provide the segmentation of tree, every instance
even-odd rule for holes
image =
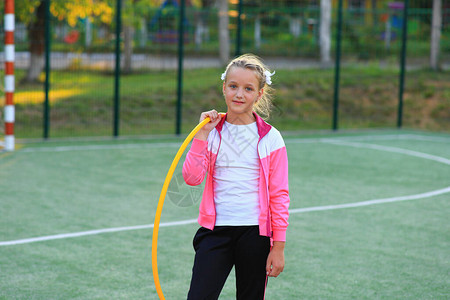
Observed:
[[[25,79],[26,82],[36,82],[44,66],[45,36],[46,0],[15,0],[15,13],[16,19],[28,26],[27,27],[29,42],[30,62]],[[66,19],[69,25],[74,26],[80,17],[82,19],[96,16],[100,17],[101,21],[107,24],[111,24],[113,11],[107,0],[51,0],[50,11],[52,15],[60,20]],[[2,0],[0,7],[3,11],[4,3]]]
[[[151,0],[122,0],[123,10],[123,25],[124,53],[124,57],[123,72],[127,74],[132,72],[132,58],[134,45],[133,43],[134,39],[135,29],[141,26],[146,26],[142,22],[143,17],[147,14],[149,8],[152,7],[159,6],[161,1]],[[113,1],[116,2],[117,0]]]
[[[433,0],[432,24],[431,29],[431,46],[430,65],[433,70],[437,70],[439,67],[439,49],[441,32],[442,24],[442,0]]]
[[[330,52],[331,46],[331,0],[321,0],[320,16],[320,44],[321,62],[323,66],[328,66],[331,62]]]
[[[25,79],[26,82],[30,82],[37,81],[40,74],[44,66],[45,37],[45,23],[46,9],[45,2],[42,0],[36,8],[35,12],[36,16],[27,26],[29,40],[30,63]]]
[[[218,0],[219,10],[219,25],[218,23],[219,31],[219,44],[220,60],[222,64],[227,64],[229,59],[230,47],[230,40],[228,27],[229,23],[228,6],[228,0]]]

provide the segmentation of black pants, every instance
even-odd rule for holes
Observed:
[[[193,241],[193,245],[196,252],[194,263],[188,300],[210,300],[217,299],[233,266],[235,267],[236,277],[236,299],[249,300],[263,300],[264,296],[267,279],[265,270],[267,258],[270,250],[270,240],[268,237],[260,236],[258,226],[216,226],[212,231],[203,227],[198,230]]]

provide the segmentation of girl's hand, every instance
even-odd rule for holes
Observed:
[[[270,277],[276,277],[283,271],[285,263],[284,254],[284,252],[285,242],[279,242],[275,241],[273,246],[268,256],[266,266],[266,274]]]
[[[195,138],[202,140],[206,140],[209,134],[215,127],[219,122],[221,119],[221,115],[215,110],[211,110],[206,112],[202,112],[200,117],[199,122],[201,122],[208,117],[210,118],[210,122],[205,125],[201,130],[199,130],[195,136]]]

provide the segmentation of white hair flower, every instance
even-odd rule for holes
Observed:
[[[269,86],[270,85],[272,84],[271,77],[275,74],[275,70],[273,73],[270,73],[270,72],[266,70],[265,72],[264,70],[264,74],[266,78],[266,82]]]
[[[221,80],[225,80],[226,76],[226,70],[223,74],[222,72],[221,79]]]

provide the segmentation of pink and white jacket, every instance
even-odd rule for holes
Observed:
[[[288,162],[285,144],[279,131],[267,123],[255,113],[259,139],[257,148],[260,161],[259,192],[260,209],[259,228],[260,235],[271,237],[273,241],[285,241],[289,215],[288,210],[290,200],[288,185]],[[209,134],[207,141],[194,139],[185,160],[182,171],[185,182],[189,185],[198,185],[202,183],[207,172],[205,187],[199,209],[198,221],[200,225],[211,230],[214,228],[216,215],[214,197],[213,176],[214,168],[221,142],[221,132],[226,116],[226,114],[214,129]]]

